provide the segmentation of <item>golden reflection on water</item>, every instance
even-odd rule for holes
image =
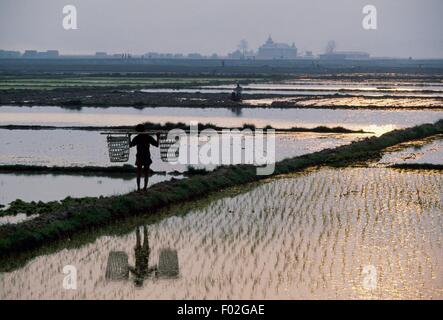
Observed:
[[[305,106],[343,106],[366,107],[414,107],[426,108],[427,107],[436,107],[443,108],[443,103],[442,98],[416,98],[412,97],[404,98],[392,97],[394,98],[381,97],[377,98],[373,97],[368,98],[366,97],[341,97],[339,98],[327,98],[306,100],[299,103],[300,105]]]
[[[135,232],[119,237],[106,236],[77,249],[63,250],[54,254],[38,257],[19,270],[4,274],[0,282],[0,298],[39,298],[180,299],[321,299],[443,299],[442,255],[443,217],[443,174],[429,171],[419,173],[381,168],[335,169],[325,169],[307,174],[290,176],[261,185],[246,193],[217,200],[202,208],[193,210],[185,216],[171,217],[149,227],[150,261],[151,266],[157,265],[160,252],[166,248],[177,250],[180,274],[177,279],[147,278],[141,288],[134,285],[132,278],[125,281],[106,281],[105,274],[108,256],[111,251],[125,251],[128,255],[130,265],[134,265]],[[63,266],[69,264],[78,267],[78,289],[69,291],[62,289]],[[373,265],[376,271],[376,287],[371,290],[364,286],[363,269]]]
[[[285,129],[297,126],[308,128],[313,128],[322,125],[333,127],[336,126],[342,126],[352,130],[362,130],[380,135],[398,128],[398,125],[386,124],[380,125],[376,124],[344,123],[338,119],[334,122],[325,123],[319,119],[319,122],[307,121],[303,121],[303,124],[298,124],[296,120],[270,119],[255,117],[241,118],[211,116],[212,118],[196,116],[176,116],[166,115],[162,116],[131,114],[109,114],[103,115],[99,113],[74,113],[70,114],[50,113],[43,112],[30,114],[24,113],[6,113],[1,113],[1,119],[0,124],[38,125],[61,126],[128,126],[135,125],[142,122],[148,122],[164,124],[168,122],[175,123],[186,123],[197,122],[201,124],[211,123],[212,124],[225,127],[240,127],[247,123],[252,123],[258,128],[263,128],[270,125],[276,128]]]
[[[174,123],[181,122],[188,123],[192,121],[200,123],[211,123],[225,128],[234,127],[241,127],[244,123],[253,124],[258,128],[262,128],[268,125],[278,128],[288,128],[295,127],[312,128],[318,126],[326,126],[330,127],[341,126],[349,129],[369,131],[374,132],[379,135],[394,129],[402,128],[420,124],[434,122],[443,116],[443,109],[434,110],[423,108],[419,110],[371,110],[363,108],[358,110],[324,109],[319,109],[315,107],[280,109],[282,108],[246,108],[233,112],[223,108],[146,108],[138,110],[133,108],[116,107],[112,108],[83,108],[79,110],[69,110],[58,107],[11,107],[5,106],[0,109],[0,125],[38,125],[61,126],[107,126],[134,125],[141,122],[165,123],[169,122]],[[303,101],[306,99],[298,97]]]
[[[366,107],[375,108],[419,108],[423,109],[430,108],[434,108],[443,109],[443,98],[425,98],[409,97],[405,98],[401,97],[375,97],[358,97],[346,97],[306,98],[295,97],[273,98],[266,98],[250,99],[243,101],[247,104],[258,106],[270,106],[274,103],[284,103],[287,105],[291,105],[302,107],[339,107],[346,106],[366,108]]]

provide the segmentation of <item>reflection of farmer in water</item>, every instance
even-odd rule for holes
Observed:
[[[135,267],[129,267],[130,271],[135,275],[134,281],[135,285],[139,286],[143,285],[143,281],[152,273],[155,272],[155,268],[149,268],[149,259],[150,251],[148,238],[148,234],[146,226],[143,226],[143,245],[141,242],[140,230],[141,229],[137,228],[136,233],[136,245],[134,249],[135,255]]]
[[[148,181],[149,170],[152,163],[150,151],[150,145],[157,147],[159,146],[159,134],[157,134],[157,140],[151,136],[147,134],[139,134],[130,142],[130,147],[137,147],[136,161],[137,171],[137,190],[140,191],[140,183],[142,171],[144,168],[144,187],[143,191],[147,189]],[[136,132],[143,133],[145,130],[144,125],[140,124],[136,126]]]
[[[147,226],[143,226],[143,240],[141,236],[141,227],[136,227],[136,244],[134,248],[135,263],[134,266],[130,266],[128,262],[128,255],[123,251],[111,251],[109,254],[107,263],[105,276],[107,280],[116,281],[129,279],[129,274],[133,274],[133,279],[135,286],[139,287],[143,285],[145,279],[151,278],[174,279],[179,276],[179,266],[177,250],[166,248],[161,249],[159,256],[158,265],[149,266],[151,250],[149,243]]]

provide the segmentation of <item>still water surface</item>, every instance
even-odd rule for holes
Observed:
[[[107,262],[111,252],[119,251],[128,257],[128,265],[135,265],[136,231],[122,236],[102,236],[93,242],[74,249],[67,249],[35,258],[25,266],[0,276],[0,299],[39,299],[48,298],[81,299],[322,299],[443,299],[443,175],[438,172],[408,172],[382,168],[356,168],[336,170],[327,169],[271,181],[243,194],[224,198],[191,210],[185,216],[173,216],[147,227],[150,248],[149,267],[158,266],[160,252],[165,249],[178,252],[179,277],[173,278],[159,278],[154,275],[146,276],[141,286],[135,283],[137,278],[131,272],[126,280],[112,281],[105,278]],[[77,267],[77,290],[63,290],[63,268],[66,264]],[[368,285],[365,270],[375,271],[372,285]]]
[[[398,128],[408,127],[419,124],[434,122],[443,118],[443,111],[415,110],[343,110],[321,109],[286,109],[264,108],[248,108],[234,111],[224,108],[188,108],[166,107],[137,109],[128,107],[94,108],[89,107],[78,110],[71,110],[59,107],[29,107],[1,106],[0,111],[0,125],[39,125],[62,126],[114,126],[135,125],[142,122],[163,123],[170,122],[175,123],[182,122],[188,124],[192,121],[200,123],[210,123],[224,127],[238,127],[244,124],[253,124],[258,127],[264,127],[269,124],[276,128],[282,128],[299,127],[310,128],[318,126],[342,126],[350,129],[370,131],[379,134]]]
[[[72,130],[12,130],[0,129],[1,142],[0,147],[0,164],[16,164],[58,166],[99,166],[122,165],[118,163],[110,163],[107,146],[106,136],[100,134],[96,131]],[[296,133],[292,134],[276,134],[275,151],[275,161],[318,151],[327,148],[332,148],[369,136],[364,134],[329,134],[307,133]],[[172,164],[161,161],[159,149],[151,146],[151,151],[153,162],[151,169],[155,171],[187,171],[187,165],[181,164]],[[134,165],[136,152],[132,148],[128,164]],[[244,135],[244,141],[253,139],[252,135]],[[202,145],[206,142],[202,138],[198,143]],[[228,150],[234,150],[233,142]],[[185,151],[184,147],[180,147],[180,152]],[[181,145],[186,146],[185,139]],[[213,167],[208,164],[208,168]]]
[[[44,202],[57,200],[61,200],[69,196],[74,198],[87,197],[108,196],[126,193],[134,191],[136,188],[135,174],[124,177],[96,176],[37,174],[20,174],[0,173],[0,204],[6,205],[15,200],[20,199],[26,201],[42,201]],[[180,175],[173,176],[167,175],[152,175],[149,179],[149,186],[159,182],[169,180],[173,177],[177,179],[184,177]]]

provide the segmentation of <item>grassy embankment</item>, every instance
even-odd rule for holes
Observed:
[[[110,132],[117,131],[133,131],[135,126],[52,126],[30,125],[0,125],[0,129],[13,130],[71,130],[94,131],[103,131]],[[295,127],[289,128],[275,128],[270,125],[268,125],[262,129],[267,130],[274,129],[278,133],[301,133],[305,132],[320,133],[354,134],[373,133],[371,132],[366,132],[362,130],[352,130],[340,126],[334,127],[319,126],[312,128]],[[181,122],[175,123],[168,122],[164,124],[146,122],[144,125],[146,131],[169,131],[175,129],[181,129],[185,131],[189,131],[189,124]],[[198,123],[198,130],[199,132],[203,130],[210,129],[221,131],[228,128],[209,123]],[[240,127],[229,127],[230,131],[235,129],[242,130],[248,129],[253,130],[257,129],[254,124],[244,124]]]
[[[72,205],[62,205],[49,211],[37,218],[17,225],[8,225],[0,227],[0,256],[6,256],[13,253],[41,247],[49,242],[67,238],[78,232],[93,228],[98,228],[119,220],[145,213],[153,214],[158,210],[166,206],[204,197],[210,194],[230,187],[263,179],[268,177],[256,176],[256,167],[252,165],[239,165],[235,166],[222,167],[212,172],[201,175],[196,175],[184,180],[178,180],[161,183],[154,186],[145,194],[132,193],[118,196],[94,198],[87,198],[87,201]],[[276,164],[274,175],[280,175],[305,169],[309,167],[322,165],[343,166],[378,158],[385,148],[404,142],[443,133],[443,119],[433,124],[426,124],[406,129],[392,131],[379,137],[373,137],[347,145],[281,161]]]

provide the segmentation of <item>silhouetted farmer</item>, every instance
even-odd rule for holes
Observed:
[[[140,191],[140,182],[141,178],[142,170],[144,170],[144,187],[143,191],[147,189],[150,166],[152,163],[150,151],[150,145],[157,147],[159,146],[159,135],[157,132],[157,140],[151,136],[147,134],[142,134],[145,130],[144,125],[140,124],[136,126],[136,131],[140,133],[135,137],[131,140],[130,147],[137,147],[136,161],[137,171],[137,190]]]
[[[242,99],[242,88],[238,82],[236,87],[231,94],[231,100],[236,101],[241,101]]]

